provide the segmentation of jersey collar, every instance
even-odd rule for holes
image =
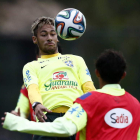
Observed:
[[[97,91],[111,95],[116,96],[120,96],[125,94],[125,90],[121,88],[122,87],[118,84],[108,84],[104,86],[103,85],[102,89],[98,89]]]
[[[55,53],[57,54],[47,55],[41,55],[41,59],[45,59],[53,57],[60,55],[62,54],[58,53]]]

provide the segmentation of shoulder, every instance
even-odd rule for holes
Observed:
[[[70,54],[66,54],[62,56],[66,56],[79,60],[84,60],[81,56]]]
[[[77,99],[84,100],[93,100],[91,101],[96,100],[97,102],[97,97],[98,99],[101,94],[100,92],[95,91],[91,91],[87,93],[82,95],[82,96]]]
[[[29,62],[24,65],[25,66],[30,66],[33,65],[31,66],[38,64],[36,63],[40,63],[36,60]]]
[[[74,103],[78,103],[82,105],[82,107],[84,106],[88,107],[86,106],[92,106],[99,105],[101,103],[100,100],[100,94],[99,96],[100,93],[93,91],[95,92],[89,92],[83,95],[75,100]]]
[[[23,69],[32,67],[36,67],[38,63],[38,61],[36,60],[29,62],[24,65]]]
[[[140,105],[139,100],[138,102],[138,98],[137,100],[133,95],[132,96],[129,92],[125,91],[127,96],[128,96],[133,103],[133,104],[137,104]]]

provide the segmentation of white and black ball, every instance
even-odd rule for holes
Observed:
[[[55,29],[59,37],[60,36],[62,39],[67,40],[75,40],[79,38],[84,34],[86,27],[86,20],[84,16],[79,10],[72,8],[68,8],[63,10],[58,13],[55,19]]]

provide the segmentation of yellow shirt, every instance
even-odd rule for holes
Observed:
[[[36,61],[31,61],[33,62],[28,63],[24,66],[23,71],[24,83],[27,89],[30,85],[34,84],[38,85],[39,89],[39,94],[41,94],[43,105],[49,109],[53,109],[63,105],[70,107],[72,106],[74,100],[78,97],[82,95],[83,95],[82,85],[87,82],[92,80],[90,74],[86,65],[82,57],[74,55],[67,55],[55,54],[53,58],[52,55],[47,55],[47,59],[45,56],[44,56]],[[31,97],[29,94],[29,98],[31,102],[31,103],[35,102],[33,94]]]

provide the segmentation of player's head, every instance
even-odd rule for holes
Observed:
[[[49,17],[46,17],[42,16],[44,17],[39,17],[38,19],[34,21],[31,27],[31,28],[33,35],[32,37],[34,44],[37,44],[39,48],[41,55],[50,54],[54,54],[58,52],[57,44],[58,40],[57,35],[55,31],[54,23],[54,19]]]
[[[125,77],[126,73],[125,70],[126,72],[126,62],[121,52],[119,52],[112,50],[105,50],[98,58],[96,61],[95,65],[96,69],[95,71],[98,78],[100,78],[104,83],[109,84],[115,84],[119,83],[121,79]]]

